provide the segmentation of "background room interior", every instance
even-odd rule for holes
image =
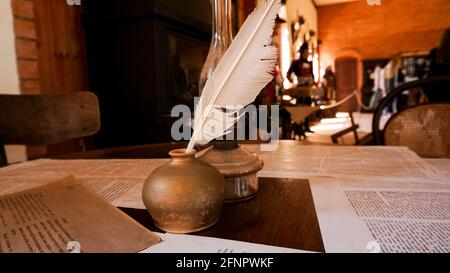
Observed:
[[[193,260],[176,253],[216,253],[217,257],[231,253],[274,253],[274,263],[257,269],[277,269],[288,264],[304,264],[295,255],[281,261],[275,254],[315,252],[386,253],[450,253],[450,6],[450,0],[0,0],[0,252],[145,253],[173,253],[178,259],[165,260],[166,256],[154,256],[145,263],[180,269],[193,269]],[[219,264],[199,255],[197,269],[215,269]],[[241,269],[240,259],[233,256],[228,270]],[[257,261],[271,258],[256,256]]]
[[[1,93],[22,94],[46,94],[67,93],[90,90],[99,96],[102,121],[101,131],[93,137],[44,146],[6,146],[9,161],[15,161],[88,149],[170,141],[169,129],[174,120],[170,118],[170,108],[180,102],[192,104],[191,99],[198,91],[198,77],[208,51],[211,32],[211,14],[209,0],[181,1],[107,1],[82,1],[82,5],[70,5],[65,1],[51,0],[51,5],[42,0],[10,0],[1,2],[2,57],[0,89]],[[313,64],[314,83],[321,86],[326,69],[330,67],[336,78],[336,91],[332,99],[339,101],[358,89],[363,106],[353,99],[337,108],[338,112],[353,111],[355,123],[359,123],[359,137],[364,138],[371,133],[371,116],[377,100],[373,90],[375,68],[389,70],[388,77],[394,77],[398,69],[407,69],[405,82],[425,76],[430,65],[429,52],[440,45],[445,31],[450,25],[450,2],[443,0],[416,0],[413,5],[409,0],[383,0],[380,5],[369,5],[367,1],[309,0],[289,0],[280,12],[274,42],[280,49],[279,70],[280,81],[275,95],[280,97],[279,89],[293,87],[286,77],[291,61],[298,57],[300,44],[308,42]],[[326,114],[321,124],[319,115],[313,118],[311,127],[315,134],[307,133],[309,142],[330,142],[330,135],[351,125],[347,113],[339,113],[340,119],[329,119],[337,116]],[[233,0],[233,30],[234,34],[258,1],[248,0]],[[353,138],[346,134],[340,143],[354,144]],[[395,82],[383,87],[385,92],[401,83]]]

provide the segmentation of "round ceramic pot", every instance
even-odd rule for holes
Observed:
[[[218,221],[225,195],[225,184],[223,176],[215,167],[194,158],[195,152],[186,154],[184,149],[170,151],[171,160],[167,163],[157,169],[146,179],[142,194],[143,201],[148,211],[152,217],[157,227],[167,232],[174,233],[191,233],[203,230],[213,225]]]

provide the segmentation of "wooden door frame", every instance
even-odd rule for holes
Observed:
[[[346,79],[345,82],[350,81],[351,85],[355,86],[350,89],[355,89],[361,92],[359,86],[358,74],[359,70],[359,60],[354,57],[342,57],[340,58],[336,58],[334,64],[335,68],[335,72],[337,80],[336,93],[336,100],[339,101],[345,97],[351,94],[355,90],[349,90],[346,85],[343,89],[342,80],[338,79],[343,78],[351,77],[350,79]],[[338,110],[343,111],[359,111],[361,106],[356,102],[356,98],[352,98],[351,100],[338,107]],[[352,67],[351,70],[344,72],[338,71],[338,64],[340,63],[346,66],[350,65]],[[354,75],[350,76],[345,72],[354,71],[356,75],[352,73]],[[342,73],[344,73],[344,77]],[[343,93],[341,92],[346,91]]]
[[[338,60],[352,59],[356,59],[357,65],[357,73],[356,78],[357,82],[356,84],[356,88],[361,98],[362,94],[363,78],[363,60],[361,52],[359,50],[351,48],[348,48],[340,50],[340,53],[336,55],[333,65],[336,73],[336,67],[335,65]],[[361,109],[360,105],[357,106],[359,112]]]
[[[335,65],[336,61],[342,59],[351,58],[355,58],[357,61],[357,88],[359,93],[361,94],[362,87],[363,83],[363,68],[362,55],[359,50],[353,49],[343,49],[336,57],[334,62],[333,65]]]

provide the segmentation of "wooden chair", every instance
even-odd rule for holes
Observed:
[[[286,110],[291,114],[291,118],[293,122],[297,124],[301,124],[306,118],[318,111],[333,110],[333,112],[337,112],[337,107],[357,96],[357,90],[355,92],[349,95],[340,101],[329,105],[315,106],[285,106]],[[359,125],[355,123],[352,112],[348,112],[351,120],[351,126],[340,131],[332,135],[331,139],[334,144],[338,144],[338,139],[349,133],[353,133],[355,140],[355,145],[358,145],[362,143],[359,138],[357,130],[359,129]]]
[[[393,116],[386,125],[384,131],[384,141],[386,145],[395,146],[406,146],[422,157],[430,158],[437,157],[450,157],[450,104],[446,103],[440,104],[426,104],[411,107]]]
[[[349,133],[353,133],[355,141],[354,145],[360,145],[360,139],[358,135],[359,124],[356,124],[353,116],[353,112],[348,112],[350,119],[351,122],[351,126],[342,130],[339,131],[332,135],[331,137],[333,144],[339,144],[339,139]]]
[[[372,126],[373,134],[373,138],[376,145],[382,145],[405,146],[416,152],[419,156],[431,158],[442,157],[450,157],[450,76],[441,76],[439,77],[429,78],[408,83],[393,90],[381,101],[374,114]],[[413,89],[418,92],[425,98],[425,102],[415,102],[407,106],[406,108],[390,117],[384,128],[380,128],[380,122],[385,108],[391,104],[398,95]],[[436,93],[440,94],[441,101],[433,101],[428,98]]]
[[[30,145],[45,145],[58,143],[73,139],[92,135],[98,132],[100,128],[100,116],[98,100],[95,94],[88,92],[77,92],[73,93],[60,95],[0,95],[0,107],[1,111],[0,120],[0,165],[6,165],[7,163],[3,145],[9,144]]]

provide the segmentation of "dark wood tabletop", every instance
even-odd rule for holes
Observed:
[[[260,178],[258,194],[252,199],[244,202],[224,205],[219,221],[216,225],[206,230],[193,234],[203,236],[234,240],[275,246],[299,249],[320,252],[325,252],[308,180],[303,180],[268,178]],[[128,215],[152,231],[162,232],[154,224],[146,210],[120,208]]]
[[[235,240],[254,243],[313,251],[325,252],[309,183],[307,180],[272,178],[259,178],[259,192],[254,198],[244,202],[224,205],[219,222],[211,228],[194,234],[195,235]],[[57,157],[66,159],[133,158],[164,158],[171,149],[185,147],[183,143],[168,143],[116,148],[101,150]],[[147,211],[138,209],[120,208],[128,215],[152,231],[163,232],[156,227]]]

